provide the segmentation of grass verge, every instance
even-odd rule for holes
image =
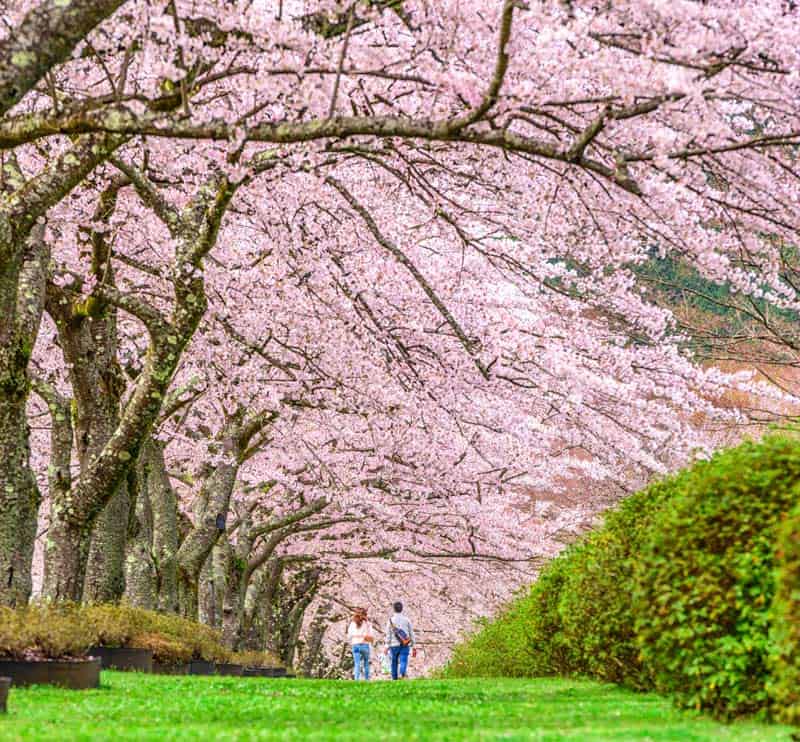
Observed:
[[[686,741],[789,742],[792,729],[747,722],[726,726],[700,716],[675,710],[667,699],[649,694],[635,694],[610,685],[559,679],[418,680],[401,683],[377,682],[362,684],[344,681],[278,680],[251,678],[171,677],[103,672],[103,687],[95,691],[66,691],[43,687],[12,690],[9,715],[0,721],[0,740],[360,740],[526,740],[590,742],[601,740]]]

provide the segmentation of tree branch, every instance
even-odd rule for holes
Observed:
[[[0,117],[17,103],[52,69],[69,58],[75,48],[94,28],[111,15],[123,4],[125,0],[81,0],[77,2],[65,2],[57,0],[45,0],[29,11],[20,23],[0,44]]]

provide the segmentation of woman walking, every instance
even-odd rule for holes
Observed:
[[[348,627],[348,635],[352,648],[354,667],[354,680],[358,681],[363,678],[367,682],[370,678],[370,646],[374,639],[373,629],[367,617],[366,608],[357,608]]]

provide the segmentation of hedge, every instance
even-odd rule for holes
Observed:
[[[776,541],[780,522],[796,503],[796,486],[800,479],[800,444],[790,437],[771,435],[758,443],[748,442],[717,454],[705,465],[692,470],[687,486],[663,508],[643,545],[635,577],[633,609],[636,617],[635,630],[643,661],[654,678],[656,690],[672,695],[679,705],[709,711],[719,717],[729,718],[765,711],[769,705],[766,683],[769,674],[771,604],[775,591]]]
[[[774,704],[774,710],[778,718],[785,723],[800,725],[800,503],[782,525],[777,551],[780,567],[777,574],[776,593],[772,608],[772,629],[773,651],[770,661],[772,679],[768,686],[768,692]]]
[[[516,599],[494,622],[483,622],[479,631],[456,647],[445,675],[584,675],[644,690],[654,689],[672,696],[679,705],[707,711],[726,719],[753,714],[776,715],[786,722],[800,724],[800,442],[792,435],[770,435],[759,442],[745,442],[630,496],[606,516],[604,524],[547,565],[527,594]]]
[[[581,550],[572,555],[566,570],[558,607],[563,629],[563,640],[571,645],[580,658],[586,674],[601,681],[618,683],[637,690],[652,689],[652,678],[642,663],[635,633],[631,599],[634,583],[634,572],[642,545],[650,526],[666,503],[685,487],[689,474],[683,473],[655,483],[623,500],[618,508],[607,513],[602,527],[592,533]]]
[[[484,619],[478,622],[479,630],[455,647],[451,659],[441,674],[451,677],[483,676],[488,677],[518,677],[561,674],[573,674],[582,670],[579,658],[563,637],[558,605],[567,566],[583,546],[577,543],[548,563],[532,586],[508,605],[494,620]]]
[[[223,644],[220,632],[206,625],[177,616],[121,605],[32,604],[21,609],[0,608],[0,659],[60,659],[85,656],[91,646],[146,648],[152,650],[156,661],[171,664],[179,664],[194,660],[221,662],[239,662],[250,665],[275,667],[281,664],[268,652],[231,653]]]
[[[94,635],[91,629],[80,617],[79,609],[72,605],[55,606],[38,604],[15,609],[0,606],[0,659],[23,660],[68,659],[83,657],[94,642]]]

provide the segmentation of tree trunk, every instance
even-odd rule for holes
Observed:
[[[177,577],[177,556],[179,545],[178,507],[177,498],[167,475],[163,445],[155,439],[149,439],[142,450],[147,464],[147,489],[152,515],[153,531],[152,552],[156,573],[157,610],[174,614],[179,612]]]
[[[91,542],[88,555],[83,597],[86,602],[94,603],[107,602],[117,602],[125,591],[125,566],[126,546],[131,502],[127,486],[123,482],[95,522],[92,532]]]
[[[24,369],[19,369],[23,375],[7,375],[7,369],[0,369],[0,458],[3,464],[0,468],[0,603],[13,606],[26,604],[31,592],[31,567],[40,499],[39,491],[29,465],[28,426],[26,420],[27,381],[24,377]]]
[[[198,612],[198,583],[201,570],[222,532],[217,528],[217,519],[219,515],[226,517],[238,469],[238,464],[220,463],[204,482],[195,507],[195,525],[181,545],[177,555],[179,590],[181,597],[181,612],[184,616],[196,619]]]
[[[40,494],[30,466],[29,430],[26,414],[26,406],[29,393],[28,364],[40,325],[44,294],[44,275],[46,255],[42,241],[43,230],[37,228],[32,232],[24,250],[8,259],[0,262],[0,603],[7,605],[21,605],[27,602],[31,589],[31,567],[40,500]]]
[[[152,553],[153,531],[153,522],[150,498],[147,489],[148,479],[147,464],[140,458],[129,480],[129,492],[133,493],[135,502],[133,523],[126,544],[125,569],[125,599],[131,605],[150,610],[155,609],[157,602],[157,592],[156,571]]]
[[[179,614],[185,618],[195,621],[199,621],[199,608],[198,581],[196,576],[183,572],[179,566],[177,584],[178,592],[178,602]]]
[[[71,522],[67,515],[69,506],[68,501],[59,501],[55,499],[51,502],[49,527],[45,545],[45,564],[43,594],[48,600],[79,602],[83,593],[84,573],[90,538],[89,531]]]

